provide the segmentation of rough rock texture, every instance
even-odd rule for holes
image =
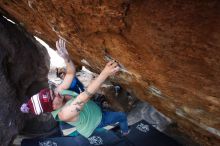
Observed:
[[[154,106],[161,112],[176,122],[180,130],[187,134],[196,141],[204,145],[217,145],[220,141],[220,78],[220,1],[216,0],[198,0],[190,1],[170,0],[166,1],[160,0],[137,0],[133,1],[125,0],[70,0],[66,1],[62,0],[47,0],[43,1],[35,0],[2,0],[0,3],[2,9],[13,17],[31,33],[41,38],[54,47],[55,41],[59,36],[65,38],[68,42],[68,48],[72,58],[77,64],[84,64],[80,62],[84,58],[92,69],[99,72],[107,60],[112,58],[117,60],[121,64],[123,72],[111,80],[121,84],[138,97],[147,101]]]
[[[25,121],[28,120],[29,124],[36,120],[35,125],[39,125],[37,121],[44,121],[49,118],[39,118],[37,120],[32,117],[24,116],[20,111],[20,107],[22,102],[26,101],[29,96],[34,94],[41,88],[45,86],[43,83],[47,83],[47,76],[49,64],[49,57],[47,52],[45,48],[38,44],[34,37],[30,35],[23,29],[17,25],[13,24],[9,22],[4,18],[0,14],[0,31],[1,29],[0,38],[0,96],[0,108],[1,106],[0,115],[0,145],[5,146],[9,144],[11,140],[15,137],[25,124]],[[50,122],[51,126],[52,126],[54,122]],[[50,125],[46,128],[49,129]],[[26,131],[28,132],[28,128]]]

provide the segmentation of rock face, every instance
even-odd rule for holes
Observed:
[[[24,125],[26,120],[31,121],[32,117],[28,117],[21,114],[20,109],[21,103],[27,100],[27,98],[37,92],[41,88],[45,86],[43,83],[47,83],[47,76],[49,65],[49,57],[45,48],[38,44],[36,40],[23,29],[17,25],[9,22],[4,18],[0,14],[0,31],[1,29],[0,38],[0,84],[0,108],[1,106],[0,115],[0,130],[1,128],[0,137],[0,145],[3,146],[8,145],[14,136],[16,136],[21,129]],[[38,119],[42,122],[42,117]]]
[[[217,145],[220,141],[220,77],[220,3],[218,0],[208,1],[204,0],[198,1],[188,1],[172,0],[168,1],[156,0],[137,0],[133,1],[125,0],[70,0],[66,1],[62,0],[55,0],[41,1],[33,0],[7,1],[5,0],[0,2],[0,6],[6,15],[13,17],[16,22],[21,24],[31,33],[43,39],[49,44],[53,46],[55,41],[58,37],[64,37],[68,42],[68,50],[75,63],[88,66],[99,73],[108,59],[116,59],[120,64],[122,68],[122,72],[111,80],[121,84],[138,97],[149,102],[153,105],[161,112],[176,122],[180,130],[187,134],[193,139],[199,143],[205,145]],[[83,58],[85,63],[80,63]]]

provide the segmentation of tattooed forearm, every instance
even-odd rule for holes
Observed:
[[[76,101],[75,99],[75,101],[68,105],[66,106],[69,106],[71,108],[70,112],[80,112],[84,104],[84,102],[80,101]]]

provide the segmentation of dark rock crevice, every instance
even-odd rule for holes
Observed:
[[[34,94],[41,88],[47,86],[47,75],[49,67],[49,57],[47,52],[45,48],[38,44],[34,37],[27,33],[22,27],[17,24],[13,24],[5,19],[1,14],[0,17],[0,27],[1,31],[0,36],[0,84],[1,82],[0,91],[0,108],[1,106],[0,115],[0,126],[1,130],[0,135],[0,141],[1,145],[8,145],[13,138],[13,137],[17,135],[19,131],[23,128],[26,117],[20,113],[20,106],[22,102],[26,101],[29,96]]]

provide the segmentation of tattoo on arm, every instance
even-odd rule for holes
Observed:
[[[79,112],[81,111],[82,110],[77,107],[74,109],[78,112]]]
[[[78,101],[75,103],[71,105],[73,105],[82,106],[84,102]],[[78,113],[79,112],[82,110],[78,107],[75,107],[75,109]],[[71,110],[71,112],[74,112],[74,110]]]
[[[82,110],[77,107],[74,109],[78,112],[79,112],[81,111]],[[71,110],[71,112],[74,112],[74,110]]]
[[[83,103],[84,102],[78,101],[77,100],[76,105],[80,105],[80,107]]]

